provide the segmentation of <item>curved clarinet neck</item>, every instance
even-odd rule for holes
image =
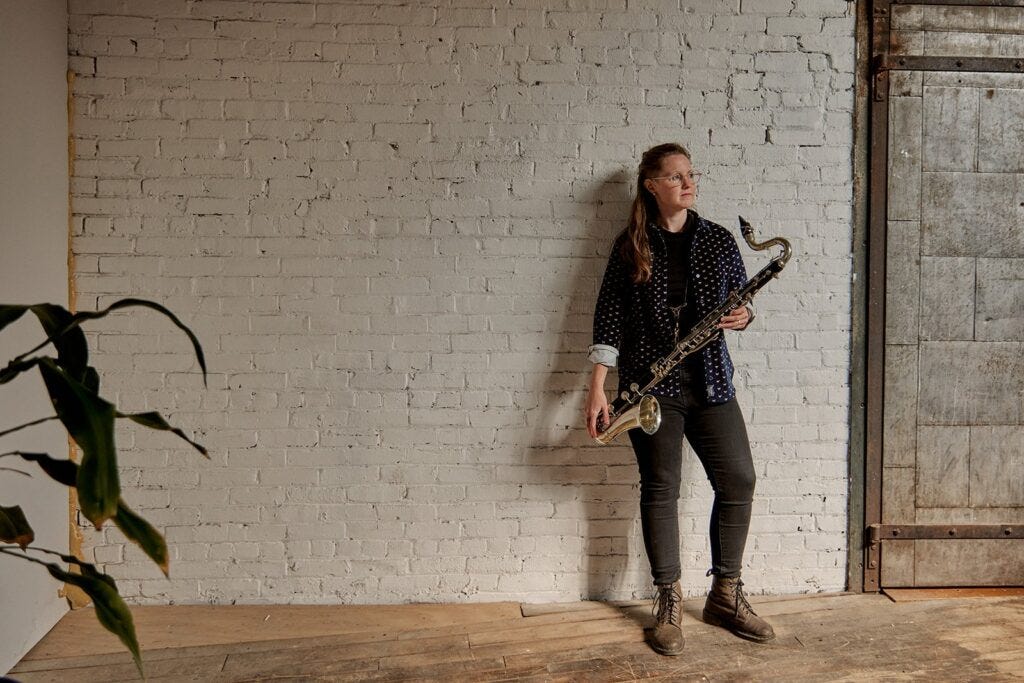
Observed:
[[[792,252],[790,243],[785,239],[781,237],[776,237],[759,243],[754,240],[754,230],[750,223],[745,220],[741,215],[739,218],[741,232],[747,244],[754,250],[764,250],[774,246],[780,246],[783,250],[782,254],[774,259],[771,263],[778,263],[778,267],[774,274],[776,274],[783,269],[790,258]]]

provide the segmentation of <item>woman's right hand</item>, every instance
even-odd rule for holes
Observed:
[[[610,422],[608,401],[604,391],[604,381],[608,368],[600,364],[594,364],[590,385],[585,406],[585,414],[588,433],[593,439],[599,435],[598,424],[606,428]]]

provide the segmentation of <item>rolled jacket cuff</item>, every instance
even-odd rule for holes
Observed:
[[[618,350],[614,347],[608,345],[596,344],[589,347],[588,352],[588,360],[593,363],[598,363],[610,367],[615,367],[617,363],[617,358],[619,354]]]

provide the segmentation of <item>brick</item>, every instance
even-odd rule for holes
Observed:
[[[89,32],[94,35],[103,35],[126,36],[137,38],[154,35],[156,24],[154,19],[143,17],[113,16],[101,15],[92,17]]]
[[[755,69],[759,71],[800,72],[805,72],[808,68],[808,56],[798,53],[760,53],[755,56]]]

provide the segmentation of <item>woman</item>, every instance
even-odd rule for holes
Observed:
[[[660,654],[677,655],[682,651],[678,501],[681,476],[682,442],[684,434],[704,467],[715,493],[710,525],[713,583],[703,611],[704,621],[727,628],[736,635],[762,643],[775,637],[770,625],[754,613],[743,594],[740,570],[749,525],[755,478],[748,438],[731,379],[734,370],[724,339],[722,335],[683,362],[650,392],[658,397],[662,413],[661,427],[651,436],[635,428],[628,432],[637,460],[641,484],[640,506],[644,542],[657,591],[655,603],[656,626],[650,633],[650,645]],[[724,300],[729,291],[746,283],[746,272],[734,238],[726,229],[703,218],[693,211],[700,174],[692,170],[689,151],[677,144],[662,144],[645,151],[640,162],[636,191],[627,228],[614,243],[599,294],[594,321],[594,343],[589,350],[593,367],[585,411],[588,431],[593,438],[610,419],[604,383],[609,367],[619,366],[619,392],[634,382],[645,384],[651,363],[669,354],[690,328]],[[743,331],[752,319],[752,311],[742,306],[722,318],[718,328]]]

